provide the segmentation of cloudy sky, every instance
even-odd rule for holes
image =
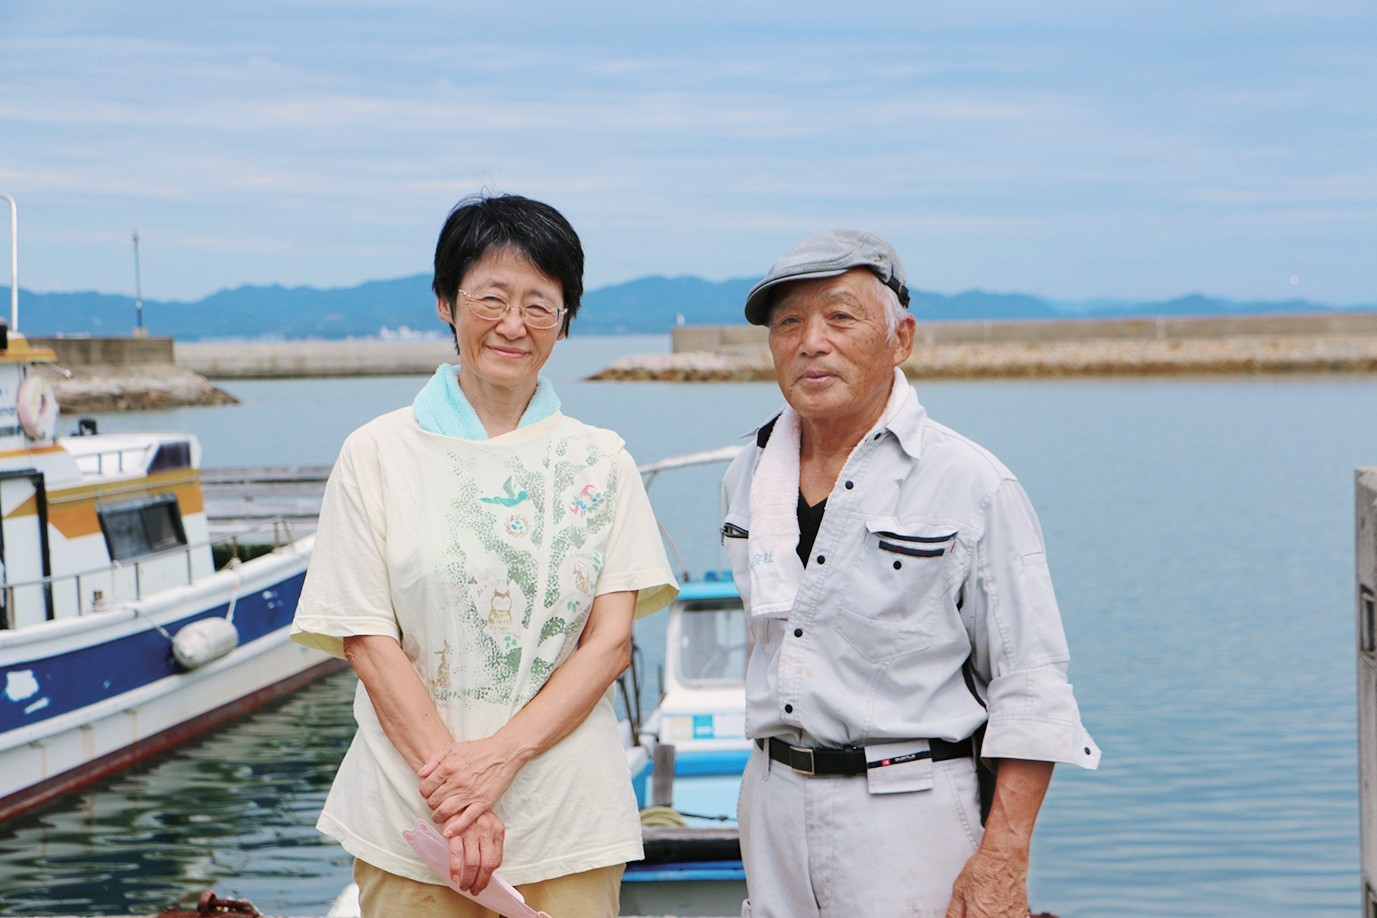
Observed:
[[[651,274],[756,277],[792,243],[816,230],[842,225],[879,231],[897,244],[917,288],[949,293],[975,288],[1075,300],[1099,297],[1159,299],[1195,292],[1234,298],[1377,304],[1377,8],[1368,0],[1101,0],[950,2],[533,3],[462,0],[310,3],[282,0],[221,3],[0,0],[0,190],[19,201],[20,281],[25,289],[134,292],[132,230],[140,232],[144,297],[188,300],[241,284],[344,286],[427,271],[438,226],[456,199],[479,189],[525,193],[560,207],[584,238],[591,288]]]

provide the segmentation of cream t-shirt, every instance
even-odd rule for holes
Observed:
[[[346,441],[327,484],[312,558],[292,628],[295,640],[341,657],[343,636],[389,634],[398,640],[457,741],[489,737],[534,696],[554,669],[574,652],[595,595],[637,589],[637,617],[667,605],[678,592],[642,482],[619,436],[558,414],[504,435],[477,442],[423,431],[409,406],[382,416],[354,432]],[[586,720],[561,742],[525,765],[493,810],[507,828],[501,875],[516,885],[641,858],[639,819],[609,689]],[[414,854],[400,833],[429,815],[416,775],[391,745],[361,684],[353,708],[359,727],[338,771],[317,826],[356,857],[384,870],[424,882],[441,882]]]

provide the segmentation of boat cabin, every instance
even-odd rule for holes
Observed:
[[[24,337],[0,327],[0,629],[22,629],[50,621],[73,618],[201,579],[214,571],[199,477],[200,445],[189,434],[97,434],[94,422],[83,420],[71,435],[58,435],[59,410],[49,375],[57,371],[53,350],[32,348]]]

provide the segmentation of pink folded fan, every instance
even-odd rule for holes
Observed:
[[[428,821],[418,820],[413,829],[403,831],[402,835],[426,865],[439,877],[445,880],[450,888],[507,918],[551,918],[548,914],[534,910],[526,904],[523,896],[510,884],[494,873],[488,885],[481,893],[474,895],[461,889],[450,879],[449,846],[447,841]]]

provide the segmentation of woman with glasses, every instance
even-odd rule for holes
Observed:
[[[566,417],[541,369],[579,309],[584,255],[576,233],[555,208],[519,196],[466,198],[451,212],[436,243],[434,285],[439,316],[453,331],[460,362],[440,367],[409,406],[375,419],[348,437],[326,487],[312,559],[293,626],[297,641],[348,659],[360,678],[354,709],[359,728],[338,772],[317,826],[353,855],[364,916],[493,915],[445,886],[416,856],[401,834],[420,820],[431,820],[449,840],[451,878],[470,893],[481,892],[498,866],[532,906],[556,917],[616,915],[623,864],[642,857],[638,814],[614,714],[611,685],[628,664],[633,619],[667,605],[677,591],[638,472],[618,436]]]

